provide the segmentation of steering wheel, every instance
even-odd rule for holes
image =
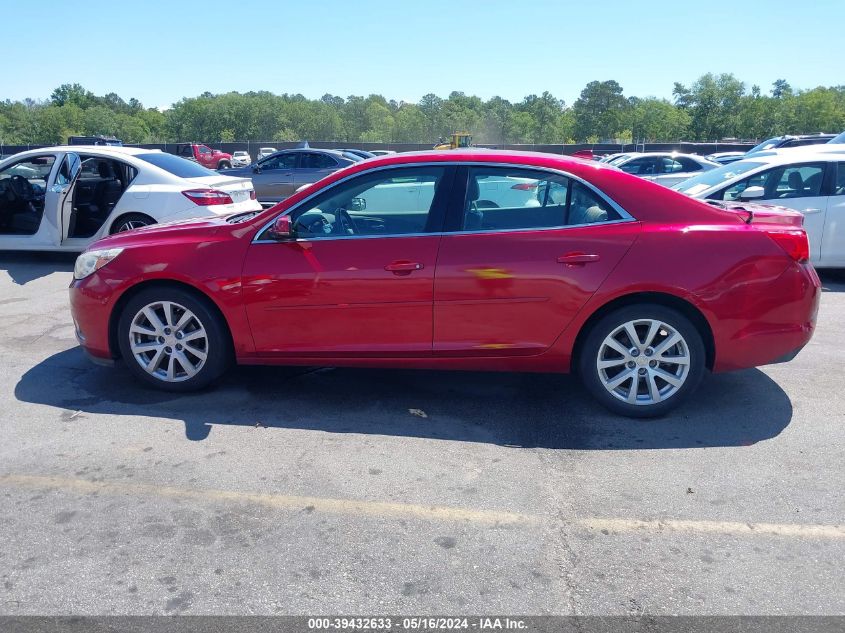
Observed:
[[[326,217],[322,214],[303,214],[294,224],[299,227],[309,234],[314,235],[328,235],[332,233],[333,229],[332,225]]]
[[[9,180],[9,187],[14,195],[20,200],[25,202],[35,200],[37,196],[35,188],[26,178],[20,175],[13,175]]]
[[[335,208],[335,213],[338,220],[338,228],[340,233],[346,235],[353,235],[357,233],[355,223],[345,208],[341,207]]]

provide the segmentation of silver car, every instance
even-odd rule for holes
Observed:
[[[720,167],[720,165],[695,154],[684,154],[672,152],[653,152],[651,153],[631,153],[623,160],[614,160],[611,164],[628,173],[656,182],[665,186],[670,187],[702,172]]]
[[[264,204],[274,204],[290,196],[301,186],[315,182],[335,171],[348,166],[356,162],[337,151],[308,148],[283,150],[258,160],[255,164],[246,167],[221,171],[223,174],[240,177],[251,178],[255,189],[258,201]]]

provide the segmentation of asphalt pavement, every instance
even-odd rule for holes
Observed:
[[[707,377],[691,402],[663,421],[634,421],[615,417],[593,403],[574,379],[565,376],[318,368],[241,368],[231,372],[213,389],[183,397],[138,386],[124,369],[91,366],[75,343],[66,297],[74,258],[55,254],[0,254],[0,614],[546,614],[845,614],[845,467],[845,272],[826,274],[817,335],[792,363]]]

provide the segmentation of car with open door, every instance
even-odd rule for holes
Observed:
[[[689,397],[708,371],[722,372],[792,359],[813,335],[821,285],[808,259],[808,244],[799,213],[790,210],[710,205],[599,163],[540,153],[456,150],[400,154],[370,159],[334,173],[261,214],[243,213],[116,235],[101,240],[77,259],[69,297],[78,340],[95,363],[113,364],[117,358],[141,382],[174,392],[206,387],[234,363],[576,373],[599,402],[619,414],[640,417],[663,415]]]
[[[160,151],[137,148],[99,146],[64,146],[25,151],[0,162],[0,250],[49,250],[80,251],[100,237],[161,222],[261,209],[249,179],[222,176],[197,164]]]
[[[743,204],[752,203],[764,203],[789,208],[801,214],[810,245],[810,261],[818,268],[845,268],[845,146],[821,144],[807,147],[761,152],[748,156],[744,159],[699,175],[675,186],[677,191],[699,199]]]

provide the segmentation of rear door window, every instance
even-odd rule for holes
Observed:
[[[330,169],[338,166],[337,161],[332,157],[325,154],[313,153],[304,153],[302,159],[301,168],[306,169]]]
[[[469,170],[467,189],[464,202],[461,230],[470,231],[490,231],[551,228],[585,224],[620,219],[619,215],[610,204],[581,183],[561,175],[522,169],[475,167]]]

